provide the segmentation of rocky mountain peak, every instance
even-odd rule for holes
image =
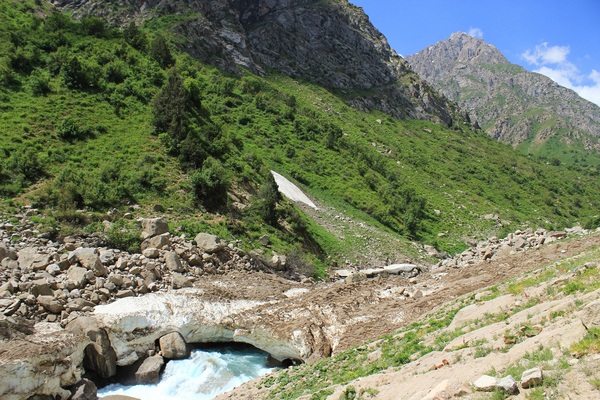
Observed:
[[[481,39],[459,32],[407,58],[412,68],[424,79],[471,114],[490,136],[516,146],[527,142],[525,149],[551,154],[543,148],[548,143],[560,141],[564,147],[584,149],[579,155],[586,158],[588,154],[597,154],[600,150],[600,107],[580,97],[572,90],[562,87],[543,75],[526,71],[523,67],[510,63],[497,48]]]
[[[406,58],[412,64],[418,64],[417,72],[425,79],[428,80],[439,75],[447,75],[451,70],[464,68],[467,65],[491,65],[508,64],[508,61],[497,48],[487,43],[483,40],[469,35],[463,32],[458,32],[453,34],[447,39],[429,47],[414,55]]]

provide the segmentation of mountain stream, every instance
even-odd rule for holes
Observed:
[[[126,386],[115,384],[110,385],[98,391],[99,398],[110,395],[124,395],[146,400],[209,400],[247,381],[257,378],[270,372],[273,368],[268,367],[268,354],[252,347],[228,346],[194,350],[189,359],[179,360],[172,360],[168,362],[158,384]]]

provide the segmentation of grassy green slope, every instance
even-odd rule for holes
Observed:
[[[561,227],[591,218],[599,209],[600,185],[592,172],[546,164],[516,154],[513,150],[461,125],[452,129],[421,121],[399,121],[380,113],[365,114],[347,106],[338,96],[320,87],[281,76],[230,76],[173,51],[177,72],[156,51],[157,30],[146,28],[133,39],[127,33],[108,29],[100,20],[92,19],[76,22],[38,7],[33,1],[0,0],[0,84],[0,193],[9,208],[29,199],[37,206],[46,208],[55,224],[75,223],[90,230],[98,228],[106,210],[138,203],[147,208],[156,203],[173,208],[172,217],[187,234],[200,228],[214,231],[230,239],[241,238],[249,249],[258,246],[258,237],[266,232],[273,238],[275,252],[298,251],[298,243],[323,260],[327,253],[342,253],[344,246],[283,201],[276,210],[279,222],[265,223],[260,189],[270,168],[286,174],[327,205],[333,205],[396,234],[427,242],[447,251],[461,251],[465,241],[516,229],[522,225]],[[199,137],[190,148],[176,147],[168,133],[154,132],[153,100],[175,73],[182,79],[184,90],[197,103],[189,113],[189,130]],[[250,207],[241,210],[228,203],[213,204],[196,189],[218,170],[217,180]],[[167,37],[170,24],[179,23],[165,19],[148,25],[161,28]],[[84,207],[99,214],[82,219],[75,209]],[[482,217],[491,212],[501,216],[504,227]]]

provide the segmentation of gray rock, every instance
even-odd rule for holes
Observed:
[[[411,276],[415,276],[419,274],[420,271],[416,264],[412,264],[405,263],[403,264],[395,264],[384,266],[384,270],[391,274],[407,274]]]
[[[336,270],[335,273],[337,276],[343,279],[348,277],[353,274],[353,272],[352,270],[344,269],[339,269],[341,270]]]
[[[193,285],[193,281],[189,278],[183,275],[176,272],[173,272],[171,278],[171,282],[172,286],[174,289],[178,289],[186,287],[192,287]]]
[[[22,303],[23,302],[19,299],[15,299],[13,302],[4,309],[3,314],[8,317],[16,313],[19,309]]]
[[[528,389],[537,386],[541,385],[543,382],[543,374],[541,369],[536,367],[528,370],[524,371],[521,377],[521,385],[524,389]]]
[[[97,400],[98,397],[97,392],[97,388],[95,384],[90,380],[84,378],[70,389],[72,396],[69,400]]]
[[[121,290],[116,293],[115,296],[117,298],[135,297],[135,293],[134,291],[130,289],[125,289],[127,290]]]
[[[272,257],[271,262],[272,267],[276,269],[281,271],[285,270],[287,262],[287,258],[285,256],[276,254]]]
[[[513,395],[519,393],[518,384],[516,380],[510,375],[507,376],[503,378],[499,379],[498,380],[496,386],[497,389]]]
[[[165,255],[165,261],[167,269],[171,271],[178,272],[183,272],[184,270],[183,265],[181,259],[177,253],[173,252],[167,252]]]
[[[1,295],[6,292],[6,293],[13,294],[15,293],[15,287],[11,281],[8,281],[0,286],[0,295]]]
[[[22,248],[18,253],[18,258],[19,268],[24,271],[37,271],[44,270],[51,262],[50,256],[46,254],[42,254],[38,253],[38,248],[32,247]]]
[[[189,349],[186,342],[178,332],[174,332],[163,336],[159,339],[159,343],[160,349],[164,358],[171,359],[181,359],[189,357]]]
[[[146,248],[142,253],[144,256],[150,259],[154,259],[159,258],[160,254],[159,250],[156,248]]]
[[[58,275],[61,271],[61,267],[58,264],[54,263],[49,265],[46,267],[46,273],[47,271],[50,275],[54,276]]]
[[[59,314],[64,310],[64,306],[57,300],[52,296],[38,296],[37,298],[37,302],[45,309],[50,312],[55,314]]]
[[[86,275],[87,271],[85,268],[73,266],[67,271],[67,276],[68,280],[72,282],[75,288],[83,288],[87,281]]]
[[[33,295],[37,297],[41,295],[46,296],[52,296],[53,292],[49,283],[46,279],[39,279],[34,281],[33,280],[30,290]]]
[[[187,260],[189,265],[194,266],[201,266],[202,264],[202,257],[201,257],[197,254],[191,254]]]
[[[217,236],[205,233],[200,233],[195,237],[195,241],[199,249],[204,252],[211,254],[219,252],[225,248],[226,244],[222,242]]]
[[[17,257],[17,256],[15,252],[9,249],[4,243],[0,242],[0,261],[4,260],[6,258],[10,258],[16,261]]]
[[[116,258],[116,255],[114,250],[110,249],[104,249],[106,250],[101,250],[99,256],[102,263],[106,265],[108,264],[112,264]]]
[[[170,234],[166,233],[165,234],[161,234],[157,236],[152,237],[145,240],[141,243],[140,248],[143,251],[148,248],[167,249],[171,246],[171,242],[169,238]]]
[[[362,273],[356,273],[352,274],[345,279],[345,283],[351,284],[360,282],[364,281],[368,279],[366,274]]]
[[[161,218],[152,218],[148,219],[141,219],[142,230],[141,237],[145,239],[160,235],[169,231],[168,224]]]
[[[68,254],[67,259],[71,265],[76,263],[79,262],[79,257],[83,255],[97,255],[97,251],[96,248],[84,247],[79,247],[72,251]]]
[[[476,380],[473,384],[474,387],[476,391],[481,391],[490,392],[496,389],[496,387],[498,379],[494,377],[486,375],[482,375],[481,377]]]
[[[96,372],[101,378],[110,378],[116,374],[116,362],[117,358],[116,353],[110,344],[109,338],[105,330],[99,327],[95,319],[86,317],[79,317],[72,321],[67,326],[67,330],[78,334],[82,334],[88,337],[92,343],[85,348],[85,355],[83,363],[85,368]]]
[[[136,384],[153,384],[158,383],[160,377],[160,373],[164,365],[164,358],[158,355],[154,355],[145,359],[136,371],[134,375]]]
[[[107,274],[107,268],[103,264],[100,258],[97,254],[90,254],[84,253],[79,255],[78,256],[78,260],[82,267],[93,272],[95,276],[101,277]]]

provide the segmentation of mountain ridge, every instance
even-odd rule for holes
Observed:
[[[578,157],[593,165],[600,165],[598,154],[600,150],[600,107],[580,97],[573,90],[562,87],[543,75],[526,71],[523,67],[510,63],[497,48],[481,39],[459,32],[442,41],[406,58],[416,72],[442,93],[468,111],[490,136],[517,147],[528,153],[556,156],[557,151],[548,150],[558,142],[562,147],[574,152],[571,162]]]
[[[339,92],[349,104],[364,111],[376,109],[399,118],[425,119],[451,126],[455,120],[464,121],[464,117],[458,108],[441,96],[411,70],[407,62],[390,47],[386,39],[371,23],[362,9],[344,1],[296,0],[264,0],[220,2],[212,0],[173,2],[161,0],[141,3],[88,0],[54,0],[53,4],[61,10],[72,12],[75,17],[94,16],[103,18],[118,26],[124,26],[133,21],[140,23],[174,13],[182,18],[169,26],[179,47],[196,58],[232,72],[248,69],[255,73],[264,74],[266,70],[275,71],[294,78],[307,80]]]

